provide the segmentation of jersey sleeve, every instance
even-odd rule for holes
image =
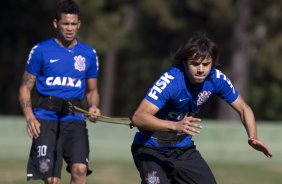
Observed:
[[[146,99],[156,106],[161,109],[166,103],[170,98],[176,90],[173,90],[176,85],[176,81],[174,76],[168,71],[163,74],[162,75],[154,84],[152,88],[150,88],[145,98]]]
[[[96,53],[95,49],[92,50],[93,54],[91,56],[91,64],[87,73],[86,76],[87,79],[92,78],[96,78],[98,77],[99,69],[99,62],[98,57]]]
[[[33,47],[30,52],[28,57],[27,64],[25,68],[26,71],[36,76],[38,75],[41,69],[42,61],[43,63],[42,53],[40,51],[39,45],[37,45]]]
[[[217,90],[217,94],[220,98],[224,100],[230,104],[234,102],[238,97],[239,96],[238,92],[235,88],[231,82],[226,76],[226,75],[221,72],[220,70],[216,70]]]

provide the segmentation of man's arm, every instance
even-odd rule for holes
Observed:
[[[239,114],[242,122],[247,132],[248,136],[248,143],[255,149],[262,152],[268,157],[272,157],[272,153],[271,152],[264,143],[259,140],[258,141],[257,134],[256,123],[253,111],[252,110],[249,105],[245,102],[241,96],[239,96],[231,105]]]
[[[157,131],[167,131],[180,132],[192,135],[196,135],[194,134],[199,133],[198,129],[203,127],[195,123],[201,121],[200,119],[191,117],[186,117],[182,120],[177,122],[177,121],[162,120],[154,116],[159,110],[159,108],[150,102],[148,100],[144,99],[139,106],[135,112],[132,118],[133,125],[139,128],[144,130]]]
[[[91,112],[97,115],[98,116],[90,116],[89,119],[90,120],[94,122],[96,121],[99,115],[101,115],[100,109],[98,108],[100,99],[99,96],[97,84],[97,79],[95,78],[91,78],[87,80],[86,97],[87,102],[89,106],[89,112]]]
[[[36,138],[39,136],[40,132],[40,124],[36,119],[34,115],[32,110],[31,97],[31,92],[35,83],[36,78],[37,77],[25,71],[22,78],[21,84],[19,90],[19,101],[26,120],[27,122],[27,129],[28,135],[32,138]]]

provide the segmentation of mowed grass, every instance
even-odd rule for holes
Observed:
[[[270,159],[249,147],[246,140],[247,136],[243,127],[240,123],[231,123],[204,121],[203,124],[205,128],[194,138],[198,149],[209,164],[219,184],[279,184],[282,180],[282,124],[273,124],[266,122],[258,125],[259,136],[273,151],[274,157]],[[88,177],[88,184],[136,184],[140,183],[139,174],[134,165],[130,151],[130,146],[136,129],[130,129],[122,125],[116,125],[101,123],[94,124],[88,124],[90,143],[90,167],[94,173]],[[26,123],[22,117],[0,117],[0,184],[22,184],[29,183],[31,184],[44,183],[39,181],[26,182],[26,163],[31,142],[26,133]],[[69,175],[63,168],[62,173],[63,184],[69,183]]]
[[[244,163],[246,164],[240,163],[241,164],[231,163],[211,163],[210,166],[214,173],[217,180],[218,184],[278,184],[281,182],[282,176],[282,165],[280,164],[269,165],[259,164],[252,164]]]
[[[253,164],[219,163],[210,163],[210,166],[214,173],[217,180],[218,184],[277,184],[281,183],[282,175],[282,164],[273,165]],[[87,180],[89,184],[136,184],[140,183],[139,175],[136,170],[134,165],[130,162],[94,162],[93,169],[94,172],[89,176]],[[25,167],[26,161],[22,160],[4,159],[6,160],[1,159],[0,174],[1,172],[0,183],[3,184],[31,184],[44,183],[40,181],[33,181],[27,182],[25,179]],[[69,183],[69,175],[63,170],[62,179],[64,184]]]
[[[135,166],[130,162],[106,162],[98,162],[92,163],[91,168],[93,172],[89,177],[88,175],[87,182],[90,184],[129,184],[140,183],[138,174],[135,169]],[[0,183],[3,184],[31,184],[44,183],[40,180],[34,181],[26,181],[26,159],[18,160],[1,159],[0,174],[1,172]],[[68,184],[70,179],[70,175],[64,170],[62,172],[62,178],[63,184]]]

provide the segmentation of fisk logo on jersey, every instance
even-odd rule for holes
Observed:
[[[46,80],[46,84],[49,86],[57,86],[55,85],[62,86],[68,86],[72,87],[81,88],[81,80],[79,79],[77,80],[76,78],[66,77],[48,77]]]
[[[75,56],[74,58],[75,62],[74,65],[75,69],[76,69],[80,71],[84,71],[86,66],[85,62],[85,58],[83,56],[79,55],[80,56]]]
[[[149,96],[154,99],[157,100],[158,98],[157,93],[162,93],[162,92],[167,86],[174,78],[171,74],[170,76],[167,72],[160,77],[160,78],[151,89],[148,95]]]
[[[210,95],[211,95],[211,92],[209,91],[204,91],[198,94],[197,106],[201,106],[202,105],[208,100]]]
[[[220,71],[216,69],[216,78],[220,78],[220,76],[223,76],[223,80],[227,81],[228,84],[232,90],[235,95],[235,91],[234,87],[229,79]]]

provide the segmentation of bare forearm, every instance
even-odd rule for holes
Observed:
[[[256,123],[253,111],[252,110],[250,107],[244,100],[241,96],[238,96],[238,97],[231,105],[239,114],[242,122],[247,132],[249,138],[252,138],[257,137],[256,124]]]
[[[97,83],[97,79],[95,78],[91,78],[87,80],[86,98],[86,99],[89,106],[90,107],[98,108],[99,104],[99,99],[100,101],[98,90]]]
[[[95,91],[89,91],[86,95],[87,102],[89,106],[90,107],[94,106],[97,107],[99,106],[99,102],[100,100],[99,95],[97,90],[93,90]]]
[[[86,93],[87,102],[89,106],[89,107],[88,111],[94,114],[96,115],[94,115],[89,117],[89,120],[93,122],[97,122],[96,121],[101,114],[100,110],[98,106],[99,106],[99,94],[97,89],[96,87],[91,90],[87,90],[89,91]]]
[[[202,126],[197,123],[201,121],[201,119],[192,117],[193,116],[186,117],[181,120],[176,122],[176,121],[163,120],[156,117],[152,115],[144,113],[142,113],[138,115],[138,112],[134,114],[133,119],[133,124],[139,128],[141,129],[155,131],[166,131],[183,133],[188,134],[193,136],[200,133],[199,129],[200,129],[204,128]]]
[[[132,117],[133,124],[137,127],[141,129],[155,131],[174,131],[175,129],[173,125],[175,124],[172,121],[164,120],[158,118],[154,116],[159,110],[159,108],[151,103],[145,99],[143,99],[143,100],[136,111]]]
[[[249,138],[256,138],[257,136],[256,122],[255,119],[253,112],[249,106],[247,106],[243,112],[241,116],[241,120],[243,123],[247,132]]]
[[[32,107],[30,95],[27,94],[27,92],[22,92],[26,90],[22,89],[20,89],[19,97],[19,101],[23,112],[27,120],[30,116],[33,116]]]
[[[155,117],[155,115],[159,110],[159,108],[150,102],[145,99],[141,102],[141,103],[138,108],[135,112],[132,118],[132,121],[135,126],[141,129],[155,131],[162,131],[179,132],[191,135],[195,135],[201,132],[198,130],[202,128],[203,127],[197,123],[201,121],[201,119],[192,117],[191,116],[187,117],[184,117],[182,120],[178,121],[174,121],[164,120],[157,117]]]
[[[140,115],[138,112],[133,115],[132,120],[135,126],[136,126],[139,128],[152,131],[174,131],[173,124],[173,123],[167,120],[162,120],[152,115],[144,113],[140,113]]]
[[[27,119],[34,118],[34,115],[32,111],[31,95],[31,91],[34,85],[35,81],[35,76],[32,75],[26,72],[24,72],[24,73],[21,84],[19,91],[19,102],[21,106],[23,112],[26,118]]]

